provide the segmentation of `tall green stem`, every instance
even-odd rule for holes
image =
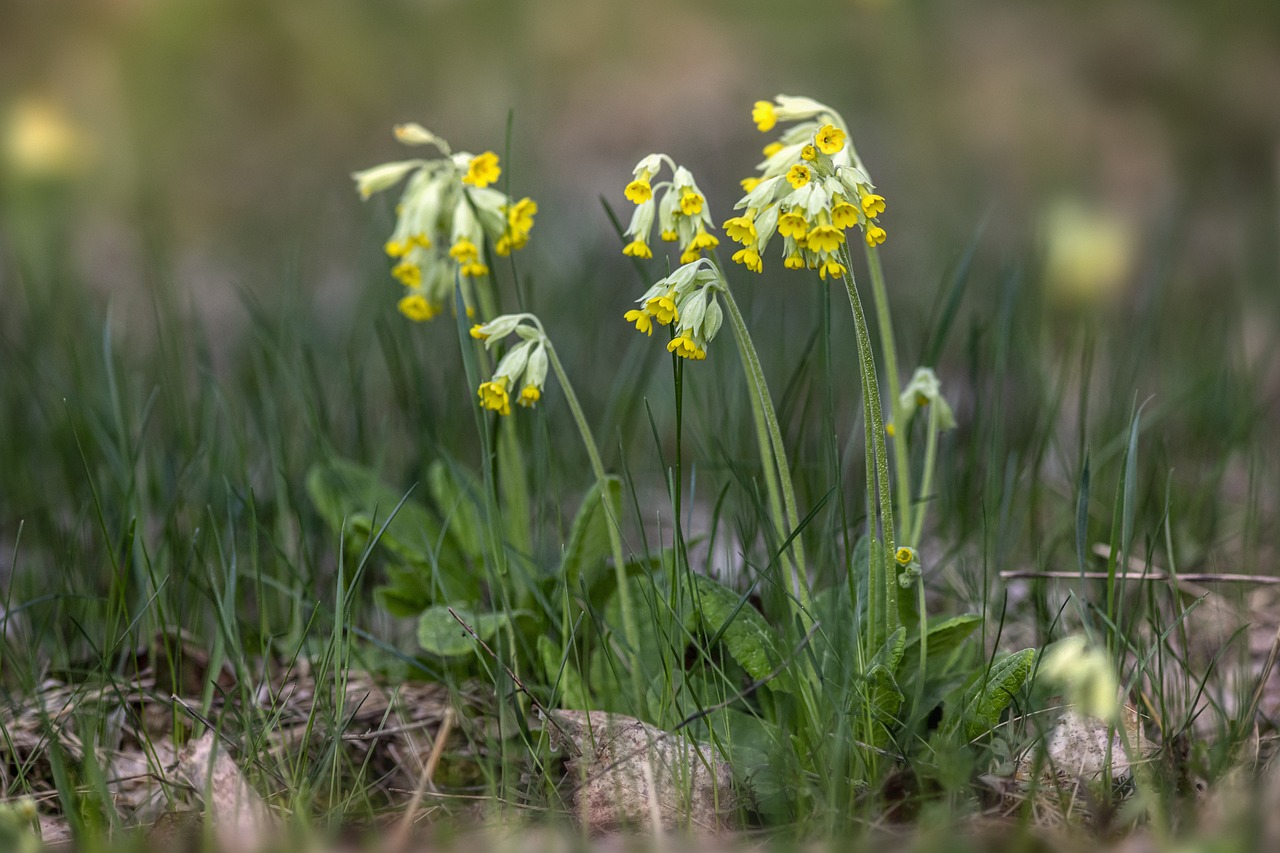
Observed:
[[[608,479],[596,444],[578,399],[554,347],[548,338],[544,343],[550,363],[559,381],[568,405],[579,431],[597,482],[603,511],[607,518],[607,529],[615,569],[618,594],[623,615],[624,631],[630,651],[629,665],[638,709],[644,698],[644,693],[639,666],[639,634],[626,577],[626,563],[623,551],[618,520],[608,498],[609,492]]]
[[[895,540],[892,499],[889,481],[889,469],[886,449],[884,443],[884,425],[874,355],[864,309],[854,280],[847,246],[841,249],[846,270],[844,281],[854,315],[864,398],[872,415],[865,423],[866,440],[871,447],[875,458],[874,474],[868,470],[868,478],[874,477],[877,483],[880,524],[883,545],[880,556],[881,574],[880,582],[884,590],[885,609],[883,629],[887,638],[896,629],[898,621],[896,564],[894,560]],[[872,537],[876,533],[874,520],[876,507],[868,506],[868,513]]]
[[[904,536],[912,527],[915,508],[911,501],[911,484],[909,448],[909,433],[902,419],[901,393],[895,342],[883,271],[877,248],[867,246],[866,257],[870,274],[882,350],[886,371],[892,421],[897,429],[893,440],[895,469],[901,528],[900,534]]]
[[[803,548],[799,532],[799,519],[790,470],[776,413],[772,404],[759,358],[739,308],[726,284],[721,290],[727,306],[749,381],[748,386],[753,398],[753,407],[763,416],[773,450],[772,459],[761,459],[765,468],[775,465],[786,514],[787,527],[778,530],[782,538],[794,534],[791,545],[794,562],[791,594],[796,596],[800,604],[801,623],[807,631],[810,624],[808,582]]]

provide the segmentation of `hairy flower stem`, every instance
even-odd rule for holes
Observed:
[[[881,625],[874,627],[873,636],[888,638],[898,626],[898,620],[896,564],[894,560],[895,542],[892,498],[890,489],[888,460],[884,440],[884,425],[873,349],[865,313],[854,279],[847,246],[841,249],[846,270],[844,279],[855,321],[864,400],[871,417],[864,419],[865,440],[871,448],[875,463],[874,470],[867,471],[868,483],[874,478],[877,486],[878,506],[868,506],[868,517],[871,536],[875,535],[875,518],[877,508],[880,521],[882,544],[877,562],[875,548],[871,549],[873,564],[879,562],[879,571],[873,571],[871,579],[883,588],[885,608]]]
[[[577,426],[596,478],[603,511],[607,518],[607,528],[616,576],[617,590],[623,615],[624,632],[629,650],[629,664],[637,709],[641,706],[645,694],[639,666],[639,633],[627,583],[626,568],[618,519],[609,501],[608,479],[595,441],[580,404],[551,340],[546,340],[545,347],[551,366],[557,377]]]
[[[798,614],[803,631],[808,631],[812,621],[805,559],[799,531],[799,519],[789,466],[776,413],[773,406],[759,358],[739,308],[726,284],[721,290],[725,300],[748,379],[748,386],[759,435],[760,419],[764,421],[772,454],[766,453],[766,443],[762,436],[760,444],[767,487],[774,480],[772,468],[776,469],[776,481],[771,490],[771,502],[776,503],[775,491],[780,487],[786,514],[787,526],[783,526],[775,515],[775,523],[780,537],[784,542],[788,535],[794,535],[790,547],[794,560],[791,572],[791,587],[789,592],[799,603]]]
[[[909,454],[909,432],[903,422],[900,385],[895,342],[882,265],[876,248],[868,246],[865,253],[870,273],[883,359],[885,364],[892,421],[897,429],[893,439],[894,455],[894,469],[898,494],[899,523],[902,527],[898,532],[900,541],[912,528],[916,511],[911,499],[911,482]],[[911,538],[907,544],[915,544],[917,539]]]

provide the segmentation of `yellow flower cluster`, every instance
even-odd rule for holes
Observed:
[[[757,166],[760,173],[741,182],[746,194],[734,208],[744,212],[724,222],[725,234],[744,247],[734,253],[733,260],[756,272],[762,271],[764,249],[776,233],[783,238],[784,267],[817,269],[822,278],[842,276],[846,271],[838,256],[848,228],[859,226],[869,247],[885,241],[886,233],[876,220],[885,209],[884,197],[878,195],[850,141],[846,123],[836,111],[811,99],[779,95],[774,102],[757,101],[751,116],[762,133],[771,130],[780,122],[797,122],[763,150],[766,159]]]
[[[668,351],[684,358],[702,360],[706,358],[706,348],[722,326],[723,313],[716,298],[716,290],[724,286],[720,273],[710,260],[701,258],[687,263],[654,284],[637,302],[642,307],[625,312],[624,319],[635,326],[638,331],[651,336],[654,324],[675,326],[675,334],[667,346]]]
[[[698,187],[689,170],[676,164],[666,154],[650,154],[641,160],[633,171],[633,178],[625,187],[625,196],[637,206],[625,234],[630,239],[623,251],[630,257],[651,258],[650,237],[656,218],[662,241],[678,243],[682,252],[680,260],[683,265],[699,259],[705,250],[714,249],[720,241],[707,230],[714,226],[705,196]],[[672,172],[672,179],[654,184],[653,180],[666,165]]]
[[[540,400],[548,371],[547,338],[537,318],[530,314],[502,315],[487,323],[473,325],[470,330],[471,337],[484,342],[486,349],[491,349],[495,343],[514,333],[521,340],[503,355],[489,380],[481,383],[478,389],[478,396],[482,407],[502,415],[510,415],[510,405],[513,391],[518,388],[515,398],[518,404],[529,408]]]
[[[528,197],[516,201],[491,186],[502,174],[498,156],[489,150],[476,156],[465,152],[453,153],[445,141],[415,123],[396,127],[395,137],[406,145],[431,145],[443,155],[433,159],[415,159],[384,164],[352,174],[363,199],[406,181],[397,209],[397,222],[392,235],[385,245],[386,252],[395,262],[391,273],[408,291],[399,302],[399,311],[414,321],[426,321],[438,315],[452,296],[456,274],[465,278],[479,278],[490,273],[484,258],[485,241],[492,241],[494,253],[504,256],[527,245],[538,205]]]

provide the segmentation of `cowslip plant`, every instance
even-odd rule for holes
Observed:
[[[442,156],[432,159],[414,159],[387,163],[352,174],[362,198],[391,189],[402,182],[406,183],[397,206],[397,223],[385,246],[386,254],[396,262],[391,273],[408,291],[398,302],[399,311],[414,322],[434,319],[452,299],[455,274],[465,281],[487,277],[491,271],[485,260],[485,248],[490,242],[494,253],[502,257],[527,246],[538,204],[528,197],[516,201],[491,186],[502,174],[498,156],[490,150],[477,155],[466,152],[453,153],[446,140],[412,122],[395,128],[396,139],[408,146],[433,146]],[[464,299],[470,300],[470,289],[464,289]]]

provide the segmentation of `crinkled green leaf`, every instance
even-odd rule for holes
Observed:
[[[761,679],[771,674],[784,659],[778,647],[777,636],[759,612],[747,602],[743,596],[704,576],[696,575],[694,579],[703,630],[712,637],[719,636],[731,656],[753,679]],[[767,683],[770,689],[788,691],[793,687],[789,673],[784,673]]]
[[[945,663],[946,659],[982,624],[983,618],[975,614],[965,614],[938,621],[930,621],[927,634],[927,655],[929,659],[930,675],[934,675],[933,669]],[[907,644],[902,660],[903,669],[909,670],[918,666],[920,639],[918,635],[912,637]]]
[[[447,464],[441,460],[435,460],[428,468],[427,483],[434,501],[444,518],[447,531],[454,537],[461,549],[476,562],[483,558],[483,528],[478,504],[483,498],[482,486],[474,476],[456,464]]]
[[[977,738],[994,728],[999,722],[1001,715],[1030,675],[1037,653],[1034,648],[1028,648],[996,660],[986,675],[977,679],[965,693],[962,700],[959,721],[969,739]]]

